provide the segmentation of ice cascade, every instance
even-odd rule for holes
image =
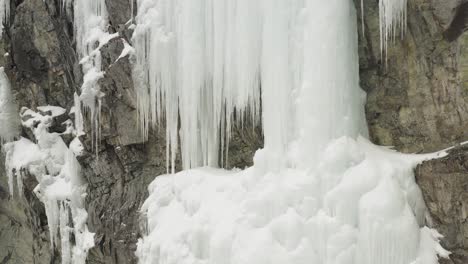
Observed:
[[[137,59],[135,72],[141,124],[144,132],[151,125],[165,123],[171,152],[177,149],[177,137],[180,132],[183,165],[185,169],[201,165],[216,165],[216,151],[228,137],[230,123],[245,118],[256,120],[261,116],[265,140],[264,148],[256,152],[253,166],[244,170],[229,171],[207,167],[183,171],[174,175],[159,176],[149,187],[150,196],[143,205],[142,211],[146,217],[146,234],[138,243],[137,255],[141,264],[285,264],[437,264],[437,258],[449,255],[439,244],[440,235],[425,226],[425,206],[421,192],[414,179],[413,170],[416,165],[425,160],[442,156],[444,152],[427,155],[404,155],[383,147],[375,146],[365,139],[367,129],[364,116],[364,95],[359,86],[356,11],[352,0],[192,0],[138,0],[134,41]],[[389,1],[383,0],[386,4],[382,12],[397,18],[400,13]],[[385,27],[393,25],[393,18]],[[233,120],[233,113],[241,119]]]

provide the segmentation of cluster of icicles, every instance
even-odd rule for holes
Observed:
[[[136,61],[134,78],[138,101],[138,112],[143,136],[147,139],[149,128],[166,126],[167,136],[167,158],[173,171],[179,138],[183,168],[225,165],[227,161],[227,147],[233,122],[250,122],[255,124],[260,121],[260,108],[266,106],[266,101],[260,106],[261,93],[270,93],[259,87],[274,85],[281,87],[287,86],[291,90],[298,85],[299,76],[292,72],[297,69],[288,68],[293,60],[301,61],[301,47],[292,47],[302,33],[290,31],[291,25],[301,23],[301,16],[289,16],[300,8],[304,1],[252,1],[246,0],[224,1],[194,0],[189,2],[158,0],[137,0],[138,12],[133,42],[136,52]],[[404,31],[406,20],[406,0],[381,0],[380,5],[380,16],[382,39],[382,48],[387,48],[387,41],[394,38],[399,27]],[[277,116],[276,123],[290,123],[287,106],[276,105]],[[281,88],[273,96],[284,97],[289,95],[281,94]],[[278,127],[280,137],[288,136]],[[292,51],[284,56],[280,49]],[[266,127],[269,120],[263,119]]]

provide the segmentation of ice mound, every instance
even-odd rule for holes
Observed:
[[[166,264],[276,264],[411,264],[437,264],[437,253],[444,255],[448,254],[437,245],[438,235],[423,225],[425,208],[421,193],[414,180],[413,169],[420,161],[442,155],[402,155],[385,148],[373,146],[363,138],[356,140],[344,137],[331,142],[315,168],[305,169],[283,169],[276,172],[266,172],[254,166],[243,171],[229,171],[207,168],[196,169],[159,177],[149,186],[150,196],[142,208],[147,218],[147,236],[140,240],[137,253],[141,263]]]

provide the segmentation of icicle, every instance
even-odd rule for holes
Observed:
[[[382,56],[387,55],[386,52],[388,48],[388,42],[393,41],[399,34],[403,36],[406,30],[407,20],[407,0],[379,0],[379,16],[380,26],[381,52]]]
[[[138,115],[143,137],[148,138],[148,130],[152,127],[166,125],[169,163],[173,169],[178,143],[176,139],[180,136],[182,162],[184,169],[206,165],[217,166],[220,159],[219,153],[227,149],[234,112],[240,122],[247,117],[254,122],[259,122],[260,94],[261,22],[260,1],[229,1],[197,0],[183,5],[178,1],[156,0],[137,0],[138,13],[136,19],[137,24],[133,38],[136,54],[136,65],[134,71],[134,79],[138,102]]]
[[[10,0],[0,0],[0,37],[2,36],[4,28],[4,24],[8,24],[10,16]]]
[[[3,67],[0,67],[0,130],[0,143],[10,141],[14,139],[19,133],[19,116],[17,112],[17,107],[15,102],[11,93],[11,87],[10,82],[5,72]]]
[[[84,134],[84,128],[82,111],[82,107],[80,98],[75,92],[74,95],[74,108],[73,106],[74,112],[74,123],[77,137],[83,134]]]

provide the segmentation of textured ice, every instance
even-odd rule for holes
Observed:
[[[423,160],[436,157],[438,155],[403,155],[373,145],[363,138],[356,140],[344,136],[331,142],[321,157],[316,168],[291,168],[266,173],[255,166],[243,171],[228,171],[206,168],[184,171],[177,174],[158,177],[149,188],[150,196],[142,208],[146,215],[148,234],[139,242],[137,254],[141,263],[182,264],[212,263],[235,264],[313,263],[322,264],[437,264],[437,254],[447,254],[438,244],[439,236],[424,226],[425,207],[420,191],[414,180],[412,168]]]
[[[253,166],[245,170],[228,171],[204,167],[158,177],[149,187],[150,196],[143,205],[142,211],[146,218],[146,234],[138,243],[137,255],[141,263],[164,264],[393,264],[437,264],[438,256],[445,257],[449,254],[440,247],[438,233],[425,227],[425,205],[413,174],[414,167],[424,160],[443,156],[444,152],[428,155],[404,155],[383,147],[374,146],[365,139],[367,132],[363,107],[365,96],[359,86],[356,13],[353,2],[348,0],[320,0],[221,1],[207,0],[187,1],[139,0],[134,39],[137,59],[136,76],[140,118],[144,132],[151,125],[166,122],[169,145],[177,147],[177,132],[181,139],[182,161],[185,169],[201,165],[217,165],[212,160],[223,145],[221,138],[227,140],[233,113],[256,120],[261,101],[261,116],[265,140],[264,148],[256,152]],[[399,14],[386,2],[383,12],[399,21]],[[173,157],[176,148],[167,154]]]

